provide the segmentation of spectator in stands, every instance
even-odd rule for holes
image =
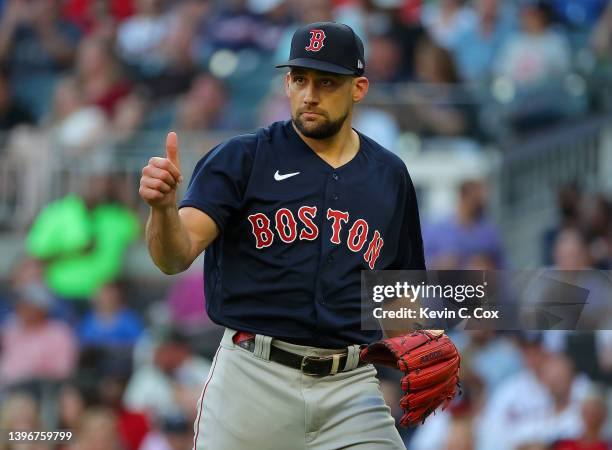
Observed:
[[[137,369],[130,379],[124,397],[124,405],[130,409],[146,412],[153,421],[168,414],[183,414],[191,421],[195,420],[195,411],[194,407],[200,394],[202,380],[206,378],[211,365],[208,361],[192,353],[189,343],[185,336],[174,329],[163,337],[155,349],[153,361]]]
[[[540,443],[524,443],[526,444],[521,444],[516,447],[515,450],[550,450],[548,446],[544,444]]]
[[[246,0],[246,6],[251,14],[254,14],[257,19],[257,31],[252,30],[254,39],[258,49],[263,53],[269,53],[274,52],[287,26],[293,23],[293,18],[289,11],[290,7],[289,2],[285,0]]]
[[[57,412],[58,428],[64,430],[75,430],[79,423],[86,408],[86,400],[82,392],[75,383],[65,383],[60,389],[57,404]]]
[[[415,74],[418,84],[410,85],[407,95],[413,105],[410,113],[403,116],[403,128],[409,129],[426,136],[461,136],[475,131],[475,113],[471,105],[472,101],[466,91],[462,88],[455,64],[449,51],[439,46],[428,38],[424,38],[417,44],[415,63]]]
[[[74,24],[85,34],[108,38],[114,36],[118,23],[126,19],[134,13],[134,9],[133,0],[110,0],[106,1],[92,0],[67,0],[62,3],[62,16]]]
[[[504,336],[498,336],[495,332],[488,330],[474,330],[469,333],[469,343],[467,347],[462,350],[462,364],[467,370],[472,372],[481,379],[485,389],[489,392],[522,369],[522,362],[521,353],[514,343]]]
[[[159,430],[154,430],[148,434],[139,450],[183,450],[191,447],[193,439],[193,433],[192,426],[185,417],[181,415],[173,416],[169,415],[161,418],[160,422]]]
[[[167,303],[171,321],[177,327],[190,332],[197,332],[209,327],[213,324],[205,313],[204,281],[200,270],[190,270],[176,278],[176,279],[170,288],[167,299]]]
[[[195,41],[196,51],[200,64],[204,65],[216,51],[223,49],[237,51],[248,49],[255,51],[251,55],[256,57],[274,51],[284,32],[285,27],[290,24],[287,12],[287,2],[280,0],[270,0],[265,2],[251,1],[227,2],[222,5],[200,23]]]
[[[4,133],[16,126],[22,124],[34,124],[34,118],[28,110],[19,104],[12,93],[9,79],[5,71],[0,70],[0,133],[3,133],[0,137],[0,148],[4,147],[6,141]]]
[[[608,5],[604,12],[600,17],[591,38],[591,45],[595,51],[596,55],[600,58],[609,61],[612,54],[612,3],[608,3]]]
[[[146,116],[149,101],[147,97],[144,93],[136,91],[120,99],[117,103],[112,121],[112,129],[115,142],[124,143],[129,143],[130,139],[135,138],[137,133],[142,129]]]
[[[492,392],[480,417],[478,428],[478,448],[485,450],[513,450],[520,445],[530,443],[550,444],[553,439],[576,435],[580,431],[580,421],[576,416],[576,406],[581,404],[589,388],[590,382],[583,376],[576,376],[568,359],[563,354],[553,355],[542,347],[538,335],[522,334],[520,343],[524,360],[525,369],[509,378]],[[521,392],[521,396],[517,396],[516,392]]]
[[[593,269],[593,263],[585,237],[579,230],[570,228],[560,231],[554,247],[553,269],[557,270],[566,271],[563,280],[588,291],[588,301],[581,313],[578,322],[580,329],[608,329],[612,323],[612,305],[609,300],[610,288],[610,282],[596,272],[592,272],[588,269]],[[539,298],[543,299],[551,296],[545,293],[539,294]],[[533,292],[534,299],[538,297],[538,292]]]
[[[118,102],[131,91],[130,83],[126,81],[121,72],[118,61],[114,54],[112,46],[107,40],[97,37],[90,37],[81,41],[78,50],[76,62],[76,77],[82,89],[85,103],[89,105],[95,105],[102,109],[108,117],[112,117]]]
[[[142,412],[129,409],[123,404],[122,400],[125,390],[127,382],[127,378],[119,374],[109,374],[102,377],[97,387],[97,395],[100,405],[106,407],[115,414],[119,438],[122,443],[122,449],[127,450],[139,450],[140,447],[145,437],[149,432],[151,427],[147,416]]]
[[[463,79],[471,81],[482,81],[487,79],[491,74],[495,57],[513,31],[514,27],[514,10],[508,3],[501,0],[475,0],[475,7],[477,14],[477,20],[467,26],[465,30],[457,36],[456,41],[451,50],[455,58],[460,73]]]
[[[210,74],[205,73],[194,79],[190,89],[182,99],[178,102],[175,123],[175,129],[183,131],[193,131],[215,130],[232,129],[236,124],[229,115],[227,107],[228,95],[224,84],[217,78]]]
[[[10,280],[10,288],[14,291],[18,292],[21,288],[30,284],[44,284],[44,266],[43,261],[27,256],[18,259],[11,269]],[[50,317],[69,323],[74,323],[76,314],[73,303],[64,299],[55,297],[53,307],[50,312]],[[3,311],[0,305],[0,325],[2,322],[3,313],[9,313],[9,308]],[[7,305],[9,297],[7,295]],[[0,299],[1,304],[3,299]]]
[[[462,183],[459,189],[459,201],[456,214],[442,222],[424,228],[424,242],[428,266],[434,268],[452,268],[465,267],[469,259],[476,254],[486,254],[494,261],[497,268],[504,268],[504,254],[499,230],[486,216],[488,191],[485,182],[478,180],[470,180]]]
[[[550,6],[542,0],[530,0],[522,7],[520,17],[522,30],[509,38],[504,46],[497,56],[494,69],[496,74],[510,79],[520,87],[527,87],[547,82],[551,77],[561,78],[570,70],[570,50],[567,39],[552,28],[553,12]]]
[[[61,380],[70,376],[74,370],[77,354],[77,345],[76,340],[71,330],[66,324],[49,318],[48,313],[52,307],[54,299],[45,286],[38,284],[28,284],[21,287],[17,293],[15,317],[5,326],[0,331],[2,339],[2,351],[0,355],[0,386],[7,386],[32,380],[45,379]]]
[[[119,55],[123,61],[133,68],[142,76],[152,72],[157,72],[163,60],[162,46],[170,31],[171,24],[169,15],[165,12],[163,0],[135,0],[136,13],[121,23],[117,33],[117,47]]]
[[[142,79],[140,84],[144,84],[149,91],[155,94],[156,100],[174,97],[188,90],[191,82],[198,70],[196,53],[193,48],[199,25],[209,15],[212,8],[212,2],[196,0],[186,0],[181,2],[174,2],[167,15],[169,29],[159,48],[155,67],[148,66],[145,72],[141,71],[139,75]]]
[[[39,409],[39,406],[34,398],[30,395],[24,392],[14,392],[7,397],[4,401],[0,403],[0,429],[5,435],[0,442],[0,450],[50,450],[50,446],[42,442],[32,443],[27,443],[15,445],[8,441],[6,433],[10,431],[42,431]]]
[[[577,30],[591,30],[605,9],[610,3],[609,0],[591,0],[587,1],[573,0],[552,0],[551,2],[561,22]]]
[[[354,2],[337,2],[332,12],[335,20],[350,25],[358,35],[365,37],[364,44],[367,56],[372,56],[370,37],[383,37],[392,41],[400,48],[401,60],[401,65],[398,69],[401,79],[413,77],[416,43],[426,34],[420,20],[421,8],[421,0],[370,0]],[[309,20],[301,20],[300,23],[309,23]],[[366,74],[369,69],[366,63]],[[314,21],[329,19],[323,18]]]
[[[477,20],[476,15],[472,8],[466,5],[465,0],[437,0],[434,2],[429,2],[423,7],[422,14],[422,22],[430,35],[438,45],[446,48],[450,48],[454,47],[459,36],[467,30],[475,25]]]
[[[60,155],[73,158],[81,158],[93,155],[93,151],[102,141],[106,135],[108,123],[103,110],[96,106],[87,106],[82,87],[75,78],[66,78],[58,83],[54,98],[53,109],[50,121],[53,136],[58,144]]]
[[[18,260],[14,265],[11,272],[11,288],[17,291],[28,284],[37,283],[43,283],[44,269],[42,261],[37,259],[25,256]]]
[[[59,19],[58,2],[45,0],[8,0],[2,15],[0,25],[0,63],[8,67],[14,91],[20,101],[37,117],[41,117],[48,105],[54,80],[60,72],[71,66],[79,34],[78,30],[72,25]]]
[[[445,445],[444,450],[475,450],[475,441],[472,420],[470,417],[461,417],[459,418],[455,418],[452,422],[447,437],[446,445]]]
[[[128,347],[133,346],[143,330],[143,325],[137,313],[125,306],[122,292],[118,284],[107,284],[101,287],[93,299],[92,310],[84,318],[77,329],[81,345],[86,346],[115,347]]]
[[[594,267],[600,270],[610,270],[612,267],[612,202],[603,195],[599,194],[587,200],[584,212],[584,230],[589,249],[590,258]]]
[[[583,235],[575,229],[568,228],[558,233],[553,252],[554,255],[553,260],[555,269],[560,270],[573,270],[575,271],[588,269],[592,267],[589,252]]]
[[[591,386],[582,387],[583,391],[579,393],[573,392],[576,375],[574,367],[569,358],[563,354],[557,354],[549,357],[543,369],[541,379],[552,399],[551,410],[547,417],[542,417],[531,424],[532,431],[540,436],[543,443],[548,444],[563,438],[576,438],[582,433],[583,427],[580,415],[581,406]],[[578,398],[571,396],[578,394]]]
[[[573,439],[560,440],[553,445],[551,450],[609,450],[610,446],[601,435],[606,421],[607,412],[607,408],[605,400],[606,395],[605,391],[598,389],[594,390],[583,400],[581,411],[581,415],[584,431],[580,437]]]
[[[404,65],[402,49],[399,43],[390,35],[381,34],[369,37],[369,46],[366,65],[367,76],[373,83],[395,83],[401,81],[405,81],[407,77],[405,73],[401,73]]]
[[[68,450],[114,450],[123,449],[118,433],[116,416],[109,409],[96,407],[85,411],[70,445]]]
[[[542,262],[546,265],[551,265],[553,258],[553,247],[558,235],[563,229],[572,228],[579,228],[581,220],[581,204],[583,200],[580,188],[575,184],[567,184],[559,189],[557,196],[558,223],[553,227],[545,232],[542,239]]]

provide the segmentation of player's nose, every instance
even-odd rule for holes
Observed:
[[[305,90],[303,102],[306,104],[315,104],[319,102],[318,94],[316,88],[313,83],[309,83],[309,84]]]

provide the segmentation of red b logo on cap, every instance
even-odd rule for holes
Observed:
[[[310,31],[311,36],[309,44],[305,49],[308,51],[312,51],[316,52],[320,50],[324,45],[324,40],[326,36],[323,30],[319,29],[314,29]]]

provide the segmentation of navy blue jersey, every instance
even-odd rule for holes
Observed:
[[[380,332],[360,330],[360,270],[407,269],[424,270],[425,266],[417,203],[414,188],[404,163],[398,157],[360,133],[360,149],[352,160],[335,169],[318,156],[299,136],[290,121],[274,123],[253,133],[235,137],[215,147],[197,163],[185,196],[179,207],[194,207],[208,214],[220,228],[220,235],[205,252],[204,274],[207,311],[212,320],[227,327],[268,335],[294,343],[332,348],[370,342],[380,337]]]

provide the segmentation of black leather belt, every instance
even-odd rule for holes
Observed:
[[[338,363],[336,366],[336,371],[332,373],[334,366],[334,355],[324,356],[320,357],[316,356],[304,356],[283,350],[271,345],[269,359],[280,364],[302,371],[305,375],[325,377],[338,372],[342,372],[345,366],[347,358],[347,352],[340,354]],[[255,339],[251,338],[237,343],[237,345],[253,353],[255,346]],[[359,360],[358,367],[364,366],[368,363]]]

